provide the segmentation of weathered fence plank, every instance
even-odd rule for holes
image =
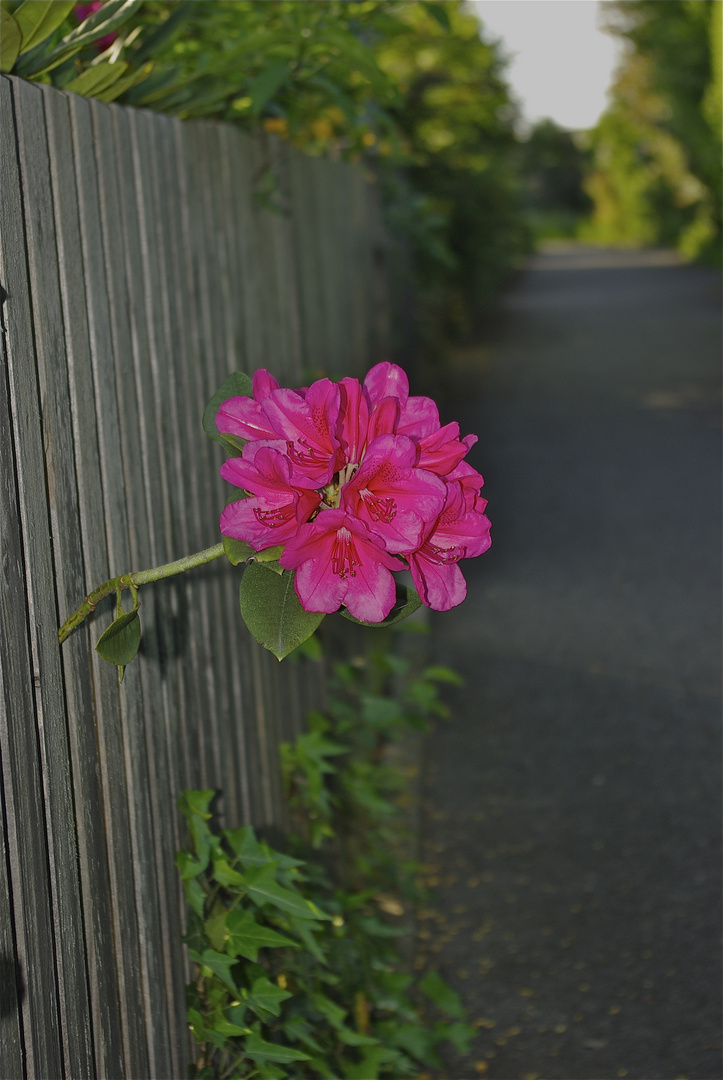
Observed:
[[[3,290],[0,444],[3,573],[0,577],[0,973],[4,982],[0,1013],[0,1071],[9,1077],[127,1078],[183,1076],[191,1050],[185,1019],[184,904],[173,857],[185,840],[176,801],[183,788],[207,786],[220,791],[215,809],[222,824],[250,823],[263,831],[284,829],[279,743],[301,733],[305,712],[321,703],[321,666],[302,659],[282,666],[248,636],[238,613],[238,572],[221,559],[193,575],[145,588],[141,593],[144,636],[140,659],[128,668],[123,684],[93,649],[113,610],[109,599],[59,650],[56,628],[91,588],[113,575],[166,562],[216,543],[225,486],[218,476],[223,453],[200,430],[202,406],[232,370],[266,367],[289,386],[319,375],[360,373],[378,359],[385,315],[376,310],[385,288],[376,260],[381,239],[375,197],[357,170],[306,157],[271,137],[251,138],[226,125],[181,122],[101,103],[0,76],[0,284]]]

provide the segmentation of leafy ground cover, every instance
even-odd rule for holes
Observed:
[[[407,657],[390,648],[393,631],[380,630],[372,652],[334,665],[328,684],[328,710],[311,714],[308,731],[282,748],[283,773],[293,826],[284,853],[274,849],[249,828],[214,830],[212,814],[214,791],[184,792],[180,805],[188,823],[191,845],[177,860],[189,905],[187,944],[196,975],[188,988],[188,1020],[198,1048],[193,1073],[197,1079],[312,1077],[357,1080],[418,1075],[426,1068],[440,1066],[439,1047],[464,1051],[476,1031],[467,1024],[460,998],[433,969],[420,977],[411,974],[403,946],[413,902],[421,898],[412,854],[399,846],[399,807],[395,797],[405,781],[388,762],[387,747],[412,731],[425,730],[431,716],[447,714],[438,692],[440,683],[459,681],[451,670],[434,665],[418,670]],[[308,657],[320,654],[317,639],[303,647]]]

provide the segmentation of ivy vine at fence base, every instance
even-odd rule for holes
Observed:
[[[446,1045],[465,1052],[473,1035],[458,996],[434,970],[415,982],[403,960],[398,943],[410,929],[402,915],[419,896],[412,862],[400,858],[395,846],[398,811],[393,798],[401,779],[385,762],[385,746],[414,729],[425,728],[429,716],[446,713],[436,690],[441,681],[458,681],[454,673],[437,665],[415,673],[408,660],[390,648],[387,631],[380,647],[352,663],[337,663],[329,680],[329,712],[311,714],[309,730],[282,750],[285,785],[295,827],[285,853],[274,849],[247,826],[232,830],[212,829],[213,791],[184,792],[180,805],[188,824],[192,847],[177,858],[189,906],[187,943],[196,974],[188,989],[188,1019],[197,1047],[193,1076],[215,1080],[286,1077],[367,1080],[418,1076],[422,1068],[440,1067],[439,1049]]]

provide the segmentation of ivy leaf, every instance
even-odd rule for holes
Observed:
[[[256,1029],[246,1040],[244,1046],[244,1053],[254,1061],[270,1061],[283,1064],[295,1061],[310,1061],[309,1055],[291,1048],[264,1041]]]
[[[415,588],[409,585],[404,585],[397,581],[396,586],[397,597],[394,605],[385,619],[379,623],[365,622],[354,617],[343,606],[340,610],[341,615],[348,620],[361,625],[373,627],[388,627],[405,619],[419,609],[422,602]]]
[[[9,12],[2,8],[0,12],[0,72],[11,72],[18,56],[22,41],[22,33],[18,24]]]
[[[252,380],[244,373],[236,371],[231,374],[210,400],[203,413],[203,428],[207,435],[225,448],[230,444],[239,451],[240,447],[232,441],[236,437],[222,435],[218,430],[216,424],[216,416],[222,403],[231,398],[241,396],[252,397],[253,391]]]
[[[452,1018],[462,1020],[466,1016],[459,994],[447,984],[437,971],[429,970],[419,984],[420,988],[432,1001],[435,1005]]]
[[[323,613],[312,613],[304,611],[294,589],[294,571],[285,571],[280,575],[261,562],[252,562],[245,569],[240,588],[240,607],[242,616],[249,630],[256,640],[281,660],[312,635],[324,618]]]
[[[132,661],[137,654],[141,638],[140,620],[136,609],[130,612],[125,612],[112,623],[101,636],[96,645],[96,650],[101,658],[119,667],[122,681],[125,666]]]
[[[208,948],[199,954],[196,950],[188,949],[189,957],[201,967],[204,977],[216,976],[231,992],[237,998],[239,991],[230,973],[236,963],[236,959],[220,953]]]
[[[224,855],[219,854],[213,856],[213,876],[223,887],[243,887],[245,884],[245,880],[242,874],[232,868],[227,859]]]
[[[275,880],[276,866],[272,864],[264,867],[253,868],[246,873],[245,880],[245,886],[249,895],[254,902],[260,905],[270,903],[282,910],[300,919],[323,920],[330,920],[331,916],[322,911],[312,902],[307,900],[300,895],[279,885]]]
[[[230,955],[243,957],[255,963],[257,961],[259,949],[264,948],[290,947],[299,948],[298,944],[291,939],[268,927],[260,925],[248,911],[235,910],[227,915],[226,925],[228,936],[226,943],[226,950]]]
[[[226,830],[224,835],[240,862],[245,866],[264,866],[277,861],[274,854],[266,846],[259,843],[252,826],[242,826],[234,830]]]
[[[244,1005],[256,1013],[262,1021],[268,1021],[269,1016],[279,1016],[281,1011],[281,1002],[293,996],[290,992],[283,989],[264,976],[254,981],[250,991],[242,988],[241,992]]]

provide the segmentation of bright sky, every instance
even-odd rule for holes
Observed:
[[[596,0],[476,0],[475,6],[486,30],[485,37],[502,39],[505,53],[513,57],[507,69],[507,78],[521,106],[525,118],[529,123],[548,116],[565,128],[580,129],[593,127],[606,104],[605,93],[620,54],[619,41],[597,29],[600,3]]]

